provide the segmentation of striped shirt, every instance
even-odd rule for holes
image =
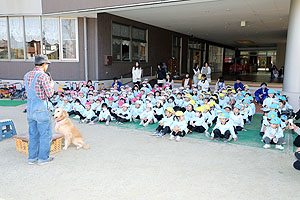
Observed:
[[[28,73],[27,74],[28,87],[32,82],[32,81],[37,73],[42,72],[37,78],[36,80],[35,87],[35,91],[37,95],[41,100],[46,100],[48,96],[49,98],[53,96],[54,92],[54,89],[50,86],[50,82],[51,82],[50,78],[47,74],[43,72],[43,70],[36,67],[31,71]],[[24,77],[24,84],[25,82],[25,75]],[[27,91],[27,88],[26,89]]]

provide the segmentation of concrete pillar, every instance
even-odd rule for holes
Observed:
[[[300,0],[291,0],[290,7],[289,21],[288,30],[286,50],[285,63],[284,77],[283,86],[283,93],[287,95],[289,99],[289,103],[297,110],[300,106],[299,95],[300,97],[300,75],[299,77],[300,71],[299,57],[300,47]]]

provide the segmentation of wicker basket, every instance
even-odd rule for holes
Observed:
[[[16,150],[24,154],[28,154],[28,137],[20,136],[14,136],[14,139],[16,143]],[[62,149],[62,144],[63,136],[59,135],[53,135],[51,147],[50,151],[50,155],[54,154],[61,151]]]

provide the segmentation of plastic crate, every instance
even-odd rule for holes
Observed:
[[[14,139],[16,143],[16,150],[24,154],[28,154],[28,137],[20,136],[14,136]],[[52,142],[50,150],[50,155],[57,153],[57,152],[61,152],[62,148],[62,144],[63,136],[59,135],[53,135]]]

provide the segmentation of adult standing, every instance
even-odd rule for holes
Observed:
[[[46,72],[50,63],[47,56],[43,55],[36,55],[35,58],[35,68],[24,75],[24,80],[27,93],[27,117],[29,128],[29,139],[28,150],[29,154],[28,163],[31,164],[35,164],[36,162],[40,165],[46,164],[52,161],[55,158],[49,157],[51,144],[52,140],[52,129],[51,116],[48,110],[48,98],[52,97],[54,93],[54,82],[50,78],[45,72]]]
[[[142,72],[142,68],[141,70],[140,64],[137,60],[134,67],[133,65],[132,72],[132,80],[135,86],[135,84],[136,84],[140,86],[141,82]]]
[[[194,68],[193,69],[193,83],[197,85],[199,81],[198,76],[199,78],[200,72],[200,68],[199,64],[196,64]]]
[[[157,67],[157,85],[158,83],[159,87],[162,87],[165,79],[166,77],[166,71],[162,68],[161,64],[158,64]]]
[[[207,62],[205,62],[204,65],[201,70],[201,74],[205,74],[207,79],[210,84],[211,80],[211,69]]]

